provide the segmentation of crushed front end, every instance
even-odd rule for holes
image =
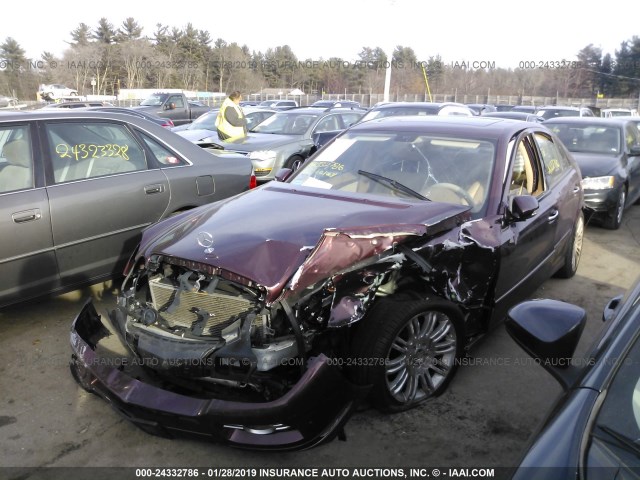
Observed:
[[[122,414],[148,432],[168,436],[188,434],[244,448],[292,450],[315,446],[340,434],[350,414],[372,388],[367,382],[356,382],[348,360],[353,358],[353,340],[368,331],[366,315],[382,299],[432,298],[434,294],[458,304],[470,319],[483,312],[482,304],[490,282],[484,273],[460,274],[470,256],[483,272],[495,258],[494,250],[469,240],[461,227],[467,211],[449,209],[431,224],[392,224],[345,229],[325,228],[314,243],[255,242],[262,253],[260,263],[232,262],[235,244],[220,242],[215,251],[209,247],[191,253],[189,260],[172,254],[185,251],[176,232],[187,231],[183,222],[158,234],[149,231],[129,269],[116,304],[105,325],[90,301],[74,321],[71,334],[73,375],[84,388],[103,397]],[[104,360],[107,344],[117,338],[128,358],[117,365]],[[198,244],[199,227],[190,229],[188,243]]]
[[[71,367],[75,377],[84,388],[103,397],[126,417],[148,432],[166,436],[191,435],[246,448],[285,450],[307,448],[329,440],[339,434],[358,401],[366,396],[367,388],[353,385],[329,358],[335,336],[328,336],[326,343],[319,342],[320,331],[309,324],[301,325],[285,300],[266,305],[266,290],[243,278],[207,265],[154,254],[147,262],[142,260],[127,278],[114,310],[109,313],[110,329],[104,325],[91,302],[86,304],[72,325],[71,342],[74,353]],[[106,360],[101,354],[100,341],[115,332],[129,350],[128,360],[115,362]]]

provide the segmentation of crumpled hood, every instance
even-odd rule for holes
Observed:
[[[378,199],[307,189],[283,183],[271,183],[259,188],[217,203],[205,206],[152,226],[144,232],[139,253],[147,258],[153,254],[161,254],[217,267],[241,276],[267,288],[269,300],[273,300],[308,256],[317,256],[323,253],[317,251],[322,245],[335,247],[336,241],[327,241],[327,237],[340,237],[340,244],[347,246],[322,266],[328,270],[338,269],[337,262],[344,266],[379,253],[410,236],[430,235],[450,229],[468,219],[468,207],[441,203]],[[311,273],[328,276],[332,271]],[[204,237],[212,240],[209,244]]]
[[[573,156],[580,168],[583,177],[595,177],[608,175],[612,173],[620,163],[620,154],[599,154],[574,152]]]

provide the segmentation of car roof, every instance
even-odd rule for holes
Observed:
[[[401,116],[397,117],[386,117],[363,122],[350,127],[349,131],[363,131],[396,130],[424,132],[427,127],[431,133],[462,133],[476,136],[481,135],[490,137],[500,136],[504,134],[512,135],[527,128],[535,128],[539,130],[549,131],[542,124],[518,120],[486,117],[480,116],[471,117],[453,116]]]
[[[544,107],[539,107],[539,110],[569,110],[578,111],[583,108],[587,108],[589,107],[585,107],[565,106],[542,106]]]
[[[304,107],[295,107],[290,109],[277,111],[278,114],[300,114],[298,113],[307,114],[318,115],[323,113],[340,112],[345,112],[358,111],[348,107],[328,108],[324,110],[317,107],[306,106]]]
[[[372,110],[378,110],[390,108],[405,107],[410,107],[432,109],[437,109],[441,108],[445,106],[457,106],[468,107],[468,106],[460,103],[450,102],[390,102],[388,103],[384,103],[373,107]]]
[[[15,114],[7,115],[2,117],[2,122],[7,122],[15,120],[20,121],[42,120],[53,119],[58,120],[62,118],[66,118],[71,119],[76,118],[83,119],[110,119],[128,122],[138,124],[141,122],[146,126],[148,121],[137,116],[124,113],[118,113],[102,111],[98,112],[84,108],[82,109],[65,109],[39,110],[27,112],[18,112]]]

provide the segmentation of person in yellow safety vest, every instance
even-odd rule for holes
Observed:
[[[242,97],[240,91],[233,91],[223,103],[216,118],[216,126],[219,138],[228,141],[247,137],[246,119],[239,104]]]

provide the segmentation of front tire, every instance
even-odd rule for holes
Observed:
[[[353,380],[358,383],[372,386],[370,400],[376,408],[385,411],[396,412],[410,409],[443,392],[454,375],[463,351],[463,325],[461,316],[453,305],[443,300],[419,300],[400,302],[383,298],[372,310],[369,316],[359,326],[352,345]]]

